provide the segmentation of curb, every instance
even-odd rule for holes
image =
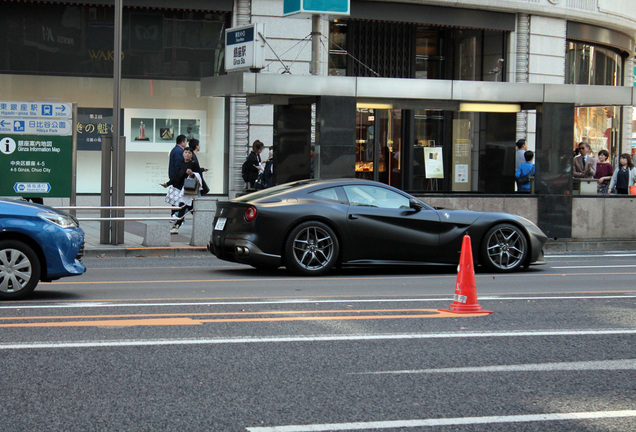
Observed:
[[[609,240],[601,239],[579,240],[571,240],[548,240],[544,247],[544,253],[551,253],[584,252],[608,252],[631,251],[636,251],[636,240]]]
[[[202,257],[211,256],[205,247],[182,246],[184,247],[118,247],[108,248],[102,247],[85,249],[84,253],[84,257],[89,258],[114,258],[137,257],[185,257],[194,256]]]

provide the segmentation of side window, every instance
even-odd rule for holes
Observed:
[[[353,186],[345,186],[344,189],[350,204],[360,206],[368,206],[380,208],[408,209],[410,207],[408,198],[389,190],[374,186],[351,185]]]
[[[337,188],[327,188],[329,189],[324,189],[314,192],[311,193],[312,196],[332,201],[342,202],[342,199],[339,198]]]

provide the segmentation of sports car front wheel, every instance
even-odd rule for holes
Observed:
[[[481,254],[482,262],[488,269],[498,272],[510,272],[518,269],[524,264],[527,259],[528,251],[528,243],[524,233],[521,229],[514,225],[508,224],[501,224],[493,227],[486,233],[482,246]]]
[[[39,281],[41,269],[39,260],[36,253],[28,246],[24,243],[14,240],[4,240],[0,242],[0,299],[17,299],[22,298],[30,294],[34,289]]]
[[[301,224],[296,227],[290,232],[285,245],[285,259],[287,267],[290,271],[298,274],[315,276],[324,274],[328,272],[333,268],[337,261],[339,253],[339,245],[337,237],[333,230],[324,223],[317,221],[309,221]]]

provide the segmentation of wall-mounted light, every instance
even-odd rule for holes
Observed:
[[[368,103],[360,102],[356,104],[356,108],[361,109],[391,109],[393,108],[392,104],[384,103]]]
[[[460,103],[460,112],[487,112],[510,113],[517,113],[521,111],[521,106],[518,104],[503,104],[481,103]]]

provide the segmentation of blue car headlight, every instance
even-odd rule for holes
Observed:
[[[37,215],[44,220],[60,227],[61,228],[74,228],[78,227],[78,223],[74,218],[69,215],[60,214],[56,213],[45,212],[41,212],[37,214]]]

